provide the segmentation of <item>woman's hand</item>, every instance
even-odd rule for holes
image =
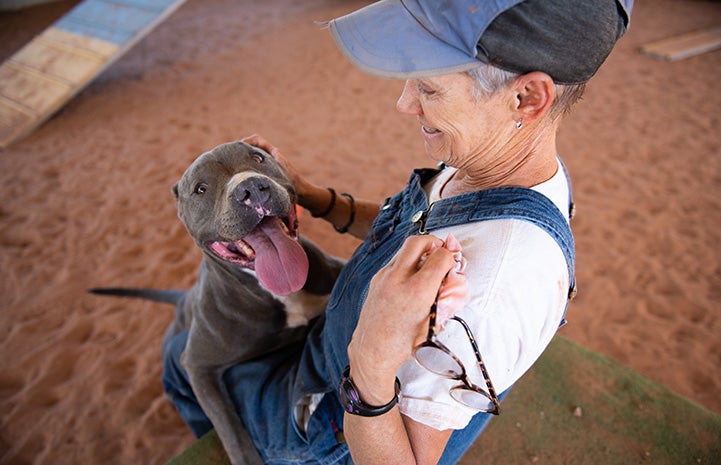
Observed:
[[[467,303],[469,296],[469,290],[465,270],[467,263],[466,259],[462,256],[461,246],[457,239],[450,233],[444,243],[444,247],[453,253],[455,264],[454,268],[447,274],[440,287],[438,292],[436,312],[436,331],[440,332],[444,329],[445,322]]]
[[[240,140],[251,145],[261,148],[270,154],[283,168],[287,173],[293,185],[298,198],[298,204],[304,208],[315,214],[320,211],[324,211],[330,203],[330,195],[327,189],[316,185],[310,182],[300,174],[296,167],[283,155],[277,147],[273,145],[265,138],[262,135],[254,134]]]
[[[312,189],[312,184],[307,181],[299,172],[295,167],[280,151],[277,147],[273,145],[265,138],[262,135],[254,134],[241,139],[241,141],[260,148],[269,153],[284,169],[287,173],[299,197],[302,198]]]
[[[372,280],[357,326],[348,349],[352,376],[365,402],[374,405],[383,405],[393,397],[395,376],[398,369],[412,354],[413,349],[424,340],[427,333],[429,311],[445,278],[457,265],[457,253],[444,247],[444,242],[433,235],[409,237],[399,251],[384,268],[379,271]]]
[[[354,219],[348,228],[349,233],[358,238],[363,239],[370,229],[371,224],[378,213],[380,206],[378,202],[355,198],[352,204],[348,198],[339,194],[333,193],[327,188],[316,185],[307,180],[279,150],[261,135],[255,134],[241,139],[242,141],[265,150],[286,170],[293,185],[298,198],[298,204],[314,215],[322,215],[323,219],[337,227],[348,224],[350,219]]]

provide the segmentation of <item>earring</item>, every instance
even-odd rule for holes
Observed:
[[[520,120],[516,121],[516,127],[517,129],[521,129],[523,124],[523,123],[522,119],[518,119]]]

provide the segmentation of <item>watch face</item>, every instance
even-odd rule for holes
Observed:
[[[350,378],[344,375],[341,379],[339,391],[341,402],[346,411],[353,414],[359,414],[360,412],[357,407],[360,400],[360,398]]]
[[[364,403],[361,399],[357,389],[349,375],[349,367],[344,370],[338,386],[341,403],[345,410],[351,414],[368,417],[377,416],[387,412],[393,408],[398,401],[398,394],[400,391],[400,383],[396,377],[396,394],[392,400],[387,404],[382,406],[371,406]]]

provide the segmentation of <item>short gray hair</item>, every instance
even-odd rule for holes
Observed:
[[[474,98],[477,98],[494,93],[509,84],[522,74],[507,71],[487,64],[481,64],[481,65],[466,72],[476,82],[477,87],[474,91]],[[549,116],[554,120],[570,111],[573,105],[580,100],[585,90],[585,83],[566,85],[556,84],[556,97],[549,111]]]

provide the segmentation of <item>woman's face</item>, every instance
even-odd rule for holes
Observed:
[[[503,147],[508,140],[511,128],[515,129],[512,112],[512,103],[507,92],[502,91],[490,96],[474,96],[475,82],[465,72],[428,78],[408,80],[396,105],[399,112],[416,115],[421,126],[421,133],[425,143],[426,153],[433,159],[461,169],[465,168],[476,162],[487,162],[499,156]]]

